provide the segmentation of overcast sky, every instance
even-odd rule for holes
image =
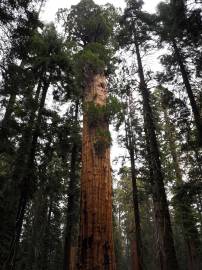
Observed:
[[[78,4],[77,3],[81,0],[47,0],[47,2],[44,8],[43,9],[43,13],[41,14],[42,20],[46,21],[47,22],[54,21],[55,15],[55,14],[59,8],[68,8],[72,5]],[[124,5],[125,1],[123,0],[93,0],[98,4],[102,4],[111,3],[115,6],[119,7],[124,8]],[[150,12],[155,12],[156,5],[161,1],[159,0],[144,0],[145,3],[144,8],[146,10]]]

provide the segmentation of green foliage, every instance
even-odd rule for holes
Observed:
[[[112,5],[99,6],[91,0],[83,0],[77,5],[72,6],[69,10],[62,10],[57,14],[64,27],[63,38],[53,24],[44,25],[39,21],[37,11],[42,0],[2,0],[0,6],[0,25],[2,37],[0,44],[0,54],[2,62],[0,69],[0,102],[2,106],[1,117],[5,116],[0,126],[0,212],[0,265],[3,265],[8,256],[15,226],[15,220],[22,187],[28,195],[16,260],[14,259],[16,270],[26,269],[49,270],[62,269],[63,251],[65,227],[69,224],[73,227],[66,235],[68,239],[73,238],[73,244],[77,245],[79,221],[79,184],[81,161],[81,135],[80,112],[75,103],[81,96],[80,85],[84,86],[86,77],[97,74],[112,74],[115,66],[114,54],[116,45],[115,36],[119,33],[119,45],[134,50],[134,42],[138,40],[141,55],[154,45],[156,40],[152,33],[158,34],[161,41],[171,45],[172,38],[175,38],[187,67],[197,103],[201,103],[200,87],[201,83],[201,8],[189,8],[185,1],[171,0],[172,4],[161,3],[156,15],[152,15],[142,11],[143,1],[127,0],[127,7],[117,27],[118,13]],[[166,68],[166,73],[159,75],[159,81],[169,89],[159,86],[156,91],[151,87],[150,102],[155,111],[154,115],[166,190],[169,194],[172,225],[174,230],[175,247],[183,264],[182,270],[187,268],[187,253],[184,243],[181,221],[182,215],[187,227],[184,231],[186,237],[201,241],[202,223],[201,208],[202,204],[201,165],[201,150],[193,144],[194,133],[193,124],[190,114],[190,107],[180,90],[184,87],[178,77],[179,71],[176,55],[171,50],[170,54],[161,56],[161,62]],[[108,150],[112,142],[111,135],[107,127],[114,119],[120,132],[118,145],[134,146],[138,189],[145,268],[152,270],[158,268],[156,260],[156,234],[153,207],[151,203],[150,166],[147,161],[147,155],[144,130],[142,104],[139,100],[139,95],[135,93],[139,86],[136,80],[136,65],[130,73],[127,60],[124,77],[118,75],[113,87],[123,104],[111,94],[104,105],[97,105],[94,101],[84,104],[84,110],[88,118],[94,153],[101,157]],[[131,269],[131,251],[130,240],[134,237],[131,169],[122,165],[114,194],[114,235],[117,270]],[[183,183],[176,186],[175,168],[169,148],[169,142],[163,117],[163,109],[167,109],[172,125],[176,127],[176,132],[173,136],[181,170]],[[35,130],[35,147],[32,147],[33,164],[26,169],[26,159],[30,143],[20,152],[21,142],[32,141]],[[49,83],[48,101],[42,110],[41,120],[37,124],[36,119],[39,114],[38,106],[42,95],[42,88]],[[18,169],[19,179],[24,175],[22,185],[13,176],[14,165]],[[38,99],[35,99],[38,86],[41,91]],[[30,125],[31,114],[36,116]],[[127,165],[127,159],[124,155],[123,164]],[[70,215],[66,214],[68,208],[72,209]],[[168,126],[168,132],[172,133],[172,129]],[[23,153],[17,161],[18,153]]]
[[[84,109],[87,113],[88,119],[88,123],[89,127],[96,127],[102,124],[108,120],[106,117],[105,112],[106,106],[102,106],[98,105],[93,102],[89,102],[84,105]]]
[[[84,72],[85,74],[89,72],[92,72],[96,74],[103,73],[110,60],[109,53],[109,52],[102,44],[96,43],[89,43],[81,52],[80,51],[76,57],[77,59],[77,64],[79,72],[82,73]]]
[[[69,72],[71,63],[70,58],[70,53],[66,49],[66,45],[62,38],[58,34],[54,25],[55,24],[50,24],[44,28],[42,33],[38,32],[38,31],[33,34],[30,44],[30,52],[29,63],[31,63],[36,72],[46,69],[46,71],[50,71],[52,73],[56,76],[58,67],[64,71]]]
[[[107,100],[107,103],[106,108],[107,114],[109,117],[109,121],[111,122],[115,116],[121,112],[122,106],[121,102],[114,96],[110,95],[109,96]]]
[[[111,5],[100,6],[96,4],[91,0],[81,0],[77,5],[73,5],[70,10],[63,9],[58,12],[58,17],[60,21],[61,18],[66,31],[67,37],[70,41],[73,41],[82,46],[85,46],[90,43],[95,42],[105,45],[108,43],[113,30],[114,25],[117,17],[116,12],[113,6]]]
[[[167,40],[171,39],[177,36],[183,36],[186,25],[186,15],[185,17],[186,11],[184,1],[173,1],[170,4],[161,2],[158,6],[158,15],[159,15],[157,20],[161,21],[161,25],[159,25],[159,30],[161,34],[162,38],[162,39]]]
[[[130,46],[135,43],[134,42],[138,40],[139,45],[144,46],[145,50],[145,51],[149,48],[149,44],[148,41],[151,40],[151,26],[153,23],[154,19],[152,15],[147,13],[142,10],[143,1],[127,1],[127,7],[124,11],[124,15],[120,18],[119,22],[121,27],[118,36],[119,45],[122,47]]]
[[[98,128],[97,130],[96,128],[96,132],[94,142],[94,147],[96,154],[101,155],[103,154],[106,149],[110,147],[112,140],[111,135],[109,131],[105,129]]]
[[[114,7],[108,4],[104,6],[100,6],[95,4],[92,0],[82,0],[78,5],[72,6],[70,10],[65,9],[58,12],[58,19],[62,21],[65,30],[67,41],[75,45],[75,49],[76,53],[75,58],[78,80],[81,81],[85,81],[86,76],[92,75],[92,73],[97,74],[105,72],[106,74],[110,74],[113,70],[114,60],[116,59],[112,59],[113,49],[115,43],[113,31],[115,24],[116,24],[118,15]]]
[[[121,111],[122,106],[121,104],[115,96],[112,96],[110,95],[107,100],[106,105],[101,105],[103,106],[94,103],[93,101],[91,102],[89,102],[84,105],[84,109],[87,113],[88,117],[88,121],[89,127],[96,127],[105,122],[110,123]]]
[[[107,75],[109,75],[114,72],[114,70],[116,59],[113,55],[113,50],[107,48],[103,45],[99,43],[89,43],[89,44],[85,46],[83,50],[82,50],[77,54],[75,56],[76,67],[76,71],[78,78],[78,80],[83,81],[85,81],[86,77],[92,76],[92,74],[100,74],[104,73]]]

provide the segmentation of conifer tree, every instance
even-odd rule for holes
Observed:
[[[158,15],[157,20],[160,23],[156,25],[156,30],[160,36],[162,42],[167,42],[171,46],[172,50],[173,60],[176,61],[179,68],[191,107],[193,113],[195,125],[197,130],[197,138],[199,146],[201,145],[202,131],[202,124],[201,115],[199,107],[197,103],[196,95],[194,92],[193,86],[191,82],[190,73],[188,66],[186,62],[186,55],[183,51],[184,44],[184,40],[186,40],[186,46],[190,41],[189,31],[193,26],[190,20],[187,15],[187,10],[184,1],[177,1],[173,0],[168,4],[160,3],[158,7]],[[196,37],[197,35],[200,41],[200,28],[196,29]],[[193,45],[190,47],[193,48]]]
[[[176,221],[182,228],[182,232],[186,247],[187,251],[186,253],[188,258],[186,262],[188,269],[199,269],[199,258],[200,242],[196,224],[196,220],[194,216],[194,212],[192,208],[191,201],[183,198],[187,196],[185,191],[184,196],[180,191],[184,185],[183,174],[180,164],[179,147],[177,143],[177,135],[176,128],[170,116],[172,110],[177,108],[178,110],[183,109],[182,104],[179,99],[175,98],[173,94],[169,91],[163,87],[159,87],[158,91],[160,94],[157,99],[159,100],[160,104],[155,106],[158,106],[160,111],[159,113],[162,113],[162,120],[164,123],[165,138],[164,143],[167,144],[172,160],[174,171],[175,177],[174,175],[175,181],[173,184],[174,188],[174,196],[173,200],[174,208],[176,213],[175,216],[178,217],[179,221],[177,219]],[[178,192],[180,192],[181,196],[179,201],[179,196]]]
[[[103,269],[115,269],[115,262],[113,246],[112,229],[112,185],[110,159],[110,149],[111,139],[108,126],[109,122],[109,115],[107,103],[107,83],[106,78],[107,66],[110,61],[110,52],[105,46],[110,43],[113,27],[115,12],[112,6],[101,7],[97,5],[91,0],[83,0],[77,5],[72,7],[67,14],[64,21],[67,31],[68,39],[74,42],[82,48],[78,55],[78,66],[84,68],[79,71],[83,89],[83,104],[84,108],[83,125],[82,150],[81,194],[81,210],[79,253],[79,269],[90,269],[94,268]]]
[[[32,48],[30,48],[30,55],[32,51],[32,58],[29,59],[31,67],[35,70],[35,74],[39,73],[38,84],[34,98],[34,106],[28,113],[29,121],[25,127],[19,147],[17,151],[16,158],[13,170],[11,188],[11,193],[15,192],[16,187],[20,190],[15,199],[9,206],[10,212],[14,214],[16,210],[15,225],[8,257],[5,263],[5,268],[14,267],[17,248],[21,234],[25,211],[28,202],[32,196],[34,191],[32,172],[36,152],[37,142],[39,135],[46,98],[48,89],[51,83],[54,84],[60,78],[67,74],[67,78],[71,78],[71,69],[68,57],[64,52],[62,42],[57,36],[56,32],[53,26],[48,26],[41,35],[37,33],[33,38]]]
[[[78,183],[79,181],[78,168],[80,160],[81,145],[79,133],[80,128],[79,125],[79,100],[77,99],[73,110],[72,137],[72,141],[70,165],[69,181],[68,190],[68,197],[66,213],[66,225],[65,232],[64,253],[63,270],[75,268],[77,263],[78,238],[78,231],[79,201],[79,192]]]
[[[159,240],[160,258],[161,269],[178,269],[178,265],[175,250],[168,205],[163,179],[163,175],[160,157],[159,145],[157,139],[156,130],[153,113],[151,105],[150,94],[146,82],[141,57],[140,48],[146,47],[146,42],[149,38],[148,33],[149,30],[145,22],[146,16],[141,10],[142,5],[142,1],[129,1],[123,17],[123,24],[125,28],[125,32],[123,31],[121,36],[123,44],[134,44],[137,60],[140,89],[142,95],[143,103],[144,123],[146,138],[148,157],[151,173],[151,177],[150,179],[151,183],[157,231]],[[126,31],[126,40],[124,34]]]

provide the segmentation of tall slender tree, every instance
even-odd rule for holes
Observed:
[[[144,21],[147,15],[142,12],[141,13],[142,1],[129,1],[123,17],[123,24],[125,24],[124,31],[127,31],[126,38],[123,43],[128,41],[129,44],[134,44],[137,61],[140,87],[139,88],[141,92],[143,102],[144,120],[144,126],[145,128],[148,156],[151,172],[151,183],[154,207],[155,216],[159,240],[159,244],[161,265],[161,269],[178,269],[178,264],[176,256],[172,231],[170,217],[164,184],[162,168],[161,164],[159,147],[156,134],[156,130],[152,108],[150,102],[150,94],[146,82],[141,57],[140,48],[143,48],[149,38],[147,25]],[[124,40],[124,32],[122,37]]]
[[[123,70],[123,74],[119,75],[122,79],[121,78],[120,84],[118,88],[119,89],[117,94],[119,94],[122,102],[123,111],[119,118],[118,118],[120,123],[117,123],[120,125],[123,120],[124,124],[124,134],[122,139],[127,150],[129,154],[131,174],[132,190],[133,195],[132,197],[133,201],[134,219],[134,234],[131,245],[133,246],[133,260],[135,269],[139,270],[145,268],[144,263],[144,258],[142,242],[141,222],[140,217],[139,192],[137,185],[137,179],[138,171],[136,166],[138,149],[137,144],[138,144],[137,137],[139,137],[140,130],[139,130],[137,122],[138,122],[137,117],[137,103],[133,95],[134,91],[133,80],[126,77],[131,75],[128,68],[124,66]]]
[[[176,195],[175,201],[176,209],[181,221],[183,229],[183,234],[187,249],[188,259],[188,269],[192,270],[193,269],[199,269],[199,237],[195,222],[195,220],[191,206],[189,201],[184,200],[182,196],[179,201],[179,195]],[[172,94],[169,93],[167,89],[162,89],[164,90],[161,96],[161,105],[163,113],[163,116],[165,124],[165,134],[168,141],[169,149],[172,157],[175,174],[176,178],[176,183],[175,185],[178,190],[183,186],[183,177],[182,172],[180,166],[179,159],[176,142],[176,132],[175,127],[171,121],[169,114],[169,104],[172,104]]]
[[[34,48],[33,57],[31,60],[31,64],[35,64],[32,69],[40,70],[39,74],[41,75],[35,96],[35,104],[29,114],[29,122],[26,127],[20,144],[14,166],[12,179],[14,187],[20,187],[20,194],[16,198],[15,204],[10,206],[10,212],[14,208],[16,211],[15,226],[8,257],[4,265],[5,269],[13,269],[15,266],[15,260],[23,223],[27,203],[30,199],[33,193],[32,170],[36,153],[37,140],[38,140],[45,103],[48,90],[51,82],[53,85],[62,75],[62,70],[66,75],[65,71],[69,70],[68,79],[71,75],[69,60],[63,49],[64,49],[61,40],[57,36],[56,32],[53,26],[48,26],[42,34],[37,33],[33,42],[36,47]],[[42,42],[36,44],[36,39]],[[38,51],[34,50],[38,49]]]
[[[80,158],[81,147],[79,139],[80,139],[79,134],[79,128],[80,130],[79,123],[79,100],[77,99],[75,103],[73,114],[73,120],[72,144],[70,164],[69,182],[68,189],[68,197],[66,215],[65,241],[64,244],[64,255],[63,268],[64,270],[73,269],[76,267],[77,261],[78,239],[77,227],[79,222],[78,218],[79,214],[79,197],[78,184],[79,180],[78,169]]]
[[[186,6],[184,1],[179,1],[171,0],[169,4],[164,3],[160,3],[158,7],[158,13],[157,20],[160,23],[156,25],[156,31],[160,34],[161,40],[167,42],[171,47],[173,51],[173,58],[177,63],[179,67],[182,79],[183,79],[184,86],[187,93],[193,114],[195,124],[198,136],[196,137],[199,143],[199,147],[202,143],[201,139],[202,137],[202,123],[200,109],[197,103],[196,95],[194,91],[193,87],[191,83],[190,72],[188,68],[188,64],[186,62],[186,58],[182,48],[184,47],[184,40],[186,40],[186,44],[190,42],[189,29],[191,27],[191,23],[188,19]],[[198,31],[200,37],[200,29],[196,31]]]

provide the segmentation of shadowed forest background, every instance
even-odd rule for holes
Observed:
[[[127,0],[124,11],[109,4],[99,5],[90,0],[82,0],[68,9],[58,9],[54,23],[46,24],[40,20],[40,14],[47,0],[0,0],[0,211],[0,269],[5,270],[191,270],[202,270],[202,2],[194,0],[170,0],[159,2],[155,15],[144,11],[144,2],[140,0]],[[110,166],[110,148],[115,159]],[[161,65],[160,72],[155,70],[159,60]]]

